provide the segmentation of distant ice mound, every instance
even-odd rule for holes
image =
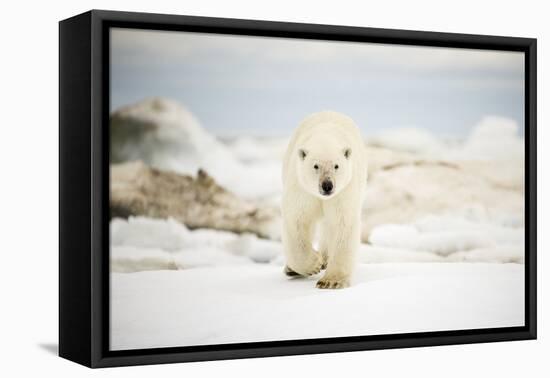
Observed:
[[[524,140],[518,134],[518,125],[514,120],[503,117],[495,116],[485,116],[479,123],[475,125],[467,140],[459,151],[454,151],[459,158],[471,160],[524,160]]]
[[[138,103],[126,106],[114,111],[110,116],[111,139],[111,163],[120,163],[139,160],[152,167],[184,174],[195,174],[199,168],[204,170],[230,191],[247,198],[260,198],[273,196],[280,191],[279,169],[271,166],[266,169],[264,162],[245,164],[236,156],[233,150],[205,130],[191,112],[175,101],[159,97],[146,99]]]
[[[441,141],[430,132],[427,130],[414,127],[402,127],[388,130],[377,134],[367,139],[368,144],[405,152],[426,154],[433,153],[439,153],[444,147]]]
[[[415,154],[425,157],[448,160],[488,161],[507,160],[524,161],[524,141],[518,132],[519,128],[516,121],[505,117],[488,115],[482,118],[472,129],[468,136],[461,142],[450,143],[438,137],[425,129],[410,127],[390,129],[367,138],[367,144],[397,151]]]
[[[231,152],[227,150],[225,146],[202,128],[196,118],[186,109],[176,102],[162,98],[152,98],[122,108],[112,113],[110,120],[111,130],[111,163],[119,163],[127,161],[140,160],[149,165],[157,168],[171,170],[182,173],[195,173],[198,168],[202,168],[213,174],[220,168],[220,161],[224,164],[223,168],[237,164]]]

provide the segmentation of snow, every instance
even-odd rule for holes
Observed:
[[[422,218],[411,224],[386,224],[373,228],[368,241],[375,246],[398,248],[435,253],[442,256],[448,256],[459,252],[463,254],[468,253],[470,259],[477,257],[476,261],[523,262],[524,250],[524,227],[511,227],[480,221],[474,221],[452,216],[433,216]],[[499,251],[506,251],[499,260]]]
[[[162,270],[185,269],[207,266],[232,265],[275,262],[282,253],[282,247],[281,242],[262,239],[252,234],[235,234],[230,232],[204,229],[190,231],[183,225],[171,219],[166,220],[141,217],[132,217],[127,220],[115,219],[111,223],[111,272],[135,272],[145,270]]]
[[[112,220],[110,224],[111,232],[111,246],[117,246],[122,245],[145,248],[158,248],[170,251],[177,250],[181,248],[185,245],[189,232],[185,226],[178,222],[172,219],[163,220],[161,219],[149,219],[145,217],[132,217],[127,220],[119,219]]]
[[[352,288],[333,291],[315,289],[316,276],[306,279],[290,279],[284,276],[280,267],[262,264],[197,268],[184,271],[159,271],[111,274],[111,350],[301,339],[501,327],[523,326],[524,322],[524,266],[516,264],[419,263],[415,264],[394,263],[390,264],[359,264]]]

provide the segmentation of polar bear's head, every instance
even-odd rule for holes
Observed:
[[[299,183],[305,191],[323,200],[329,199],[335,196],[350,183],[352,176],[352,150],[349,146],[335,144],[333,140],[320,140],[316,140],[299,147],[297,151],[298,155],[297,172]]]

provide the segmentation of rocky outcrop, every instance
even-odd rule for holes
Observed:
[[[238,233],[252,233],[264,238],[276,239],[280,237],[279,225],[280,219],[280,213],[278,208],[266,206],[261,207],[254,203],[239,198],[218,184],[204,170],[199,170],[196,177],[152,168],[140,162],[111,164],[111,181],[110,204],[111,218],[118,217],[126,218],[130,216],[146,216],[154,218],[174,218],[192,229],[197,228],[207,228],[230,231]]]

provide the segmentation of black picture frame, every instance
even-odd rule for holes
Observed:
[[[532,339],[536,338],[536,118],[536,39],[367,28],[153,14],[93,10],[59,22],[59,296],[59,356],[90,367],[100,367],[319,353]],[[347,337],[320,339],[115,351],[108,351],[109,303],[109,155],[109,48],[108,31],[109,27],[128,27],[132,28],[313,39],[514,51],[525,52],[525,227],[525,326],[518,327]]]

